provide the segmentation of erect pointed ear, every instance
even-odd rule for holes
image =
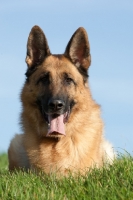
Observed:
[[[80,71],[84,73],[87,73],[87,69],[88,69],[91,63],[90,47],[87,34],[85,29],[81,27],[77,29],[77,30],[72,36],[66,48],[65,53],[65,57],[66,55],[79,70]]]
[[[31,30],[31,31],[28,38],[27,47],[27,51],[26,62],[29,68],[36,66],[42,63],[44,59],[46,56],[50,55],[50,52],[46,38],[43,32],[40,27],[36,26],[34,26]]]

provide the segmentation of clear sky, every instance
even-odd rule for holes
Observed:
[[[77,28],[81,26],[85,28],[88,33],[91,49],[92,63],[89,72],[89,82],[94,99],[102,106],[102,116],[105,123],[105,137],[112,142],[117,151],[123,152],[123,148],[133,155],[133,0],[76,0],[50,0],[46,1],[42,0],[25,0],[21,1],[15,0],[1,0],[0,3],[0,151],[7,151],[8,146],[11,139],[15,133],[22,133],[19,124],[19,117],[21,110],[21,105],[19,97],[25,78],[24,74],[27,67],[25,61],[27,37],[33,25],[38,25],[43,29],[48,41],[52,53],[63,53],[70,38]]]

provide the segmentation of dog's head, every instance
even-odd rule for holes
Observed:
[[[49,48],[46,38],[42,30],[38,26],[34,26],[31,31],[29,35],[27,46],[27,52],[26,61],[28,68],[26,74],[27,79],[22,94],[22,100],[23,104],[31,106],[36,107],[40,113],[41,118],[47,123],[48,130],[46,135],[55,137],[61,135],[65,135],[65,124],[69,121],[70,115],[72,118],[72,113],[73,109],[78,110],[78,96],[81,95],[87,82],[88,74],[87,70],[91,62],[90,49],[87,34],[84,28],[80,28],[74,33],[69,42],[67,46],[64,54],[60,55],[52,55]],[[80,98],[81,103],[84,104],[84,94],[82,99]]]

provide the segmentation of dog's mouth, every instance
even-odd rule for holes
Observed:
[[[65,122],[66,124],[68,120],[70,115],[70,109],[69,107],[68,111],[63,114],[55,114],[57,113],[51,114],[46,114],[45,112],[45,119],[48,124],[48,131],[46,136],[49,137],[54,137],[52,136],[57,137],[63,135],[65,136],[66,135],[65,132]]]
[[[48,125],[47,134],[46,132],[46,137],[59,137],[64,136],[66,135],[65,130],[66,132],[66,122],[67,124],[69,119],[73,108],[76,103],[73,100],[69,101],[69,105],[63,104],[60,105],[60,102],[56,102],[58,103],[56,107],[54,104],[54,103],[50,105],[46,104],[43,98],[39,98],[36,102],[41,112],[43,118]]]

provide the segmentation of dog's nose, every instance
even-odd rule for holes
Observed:
[[[49,100],[48,105],[49,109],[53,111],[57,111],[63,109],[63,108],[65,104],[62,100],[51,100],[53,99]]]

